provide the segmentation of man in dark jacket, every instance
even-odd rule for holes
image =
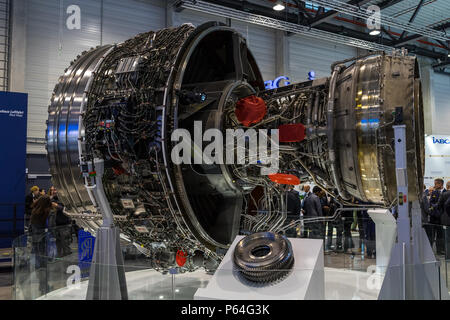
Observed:
[[[304,211],[304,216],[306,219],[310,218],[321,217],[323,216],[322,205],[319,196],[321,190],[318,186],[314,186],[312,194],[305,198],[303,207]],[[323,224],[322,220],[317,222],[305,222],[305,226],[309,226],[310,233],[309,238],[319,239],[323,238],[321,231],[322,230],[321,225]]]
[[[450,190],[447,190],[442,193],[439,199],[438,204],[439,211],[441,212],[441,225],[444,241],[443,248],[444,246],[444,251],[446,259],[450,259]],[[447,182],[447,187],[449,184]]]
[[[336,230],[336,243],[334,249],[337,252],[342,251],[343,221],[340,215],[333,220],[327,222],[327,237],[326,250],[331,250],[332,245],[333,229],[334,227]],[[329,209],[326,213],[327,216],[333,216],[340,205],[335,199],[336,198],[331,197],[329,202]],[[338,192],[336,188],[333,192],[336,197],[338,196]]]
[[[34,202],[39,196],[39,188],[38,186],[34,186],[30,189],[30,193],[26,196],[25,201],[25,224],[26,230],[27,232],[30,225],[30,221],[32,209],[32,206]]]
[[[422,214],[421,219],[422,217],[422,225],[425,231],[430,242],[430,245],[432,245],[432,226],[430,223],[430,210],[431,206],[430,203],[430,199],[431,195],[434,190],[433,186],[428,188],[427,190],[425,186],[425,189],[422,198],[423,207]]]
[[[375,258],[376,248],[375,228],[375,224],[369,215],[367,210],[363,210],[362,212],[361,210],[363,222],[365,242],[364,240],[365,246],[365,254],[370,258]]]
[[[299,193],[295,190],[293,186],[288,186],[288,190],[286,195],[287,197],[287,217],[286,224],[288,224],[299,219],[300,217],[301,204],[300,197]],[[286,236],[291,237],[297,237],[296,226],[295,226],[287,230],[286,231]]]
[[[354,211],[346,210],[341,213],[341,217],[343,228],[343,251],[346,253],[353,255],[355,254],[353,250],[354,246],[354,242],[352,238],[351,230],[351,226],[353,222],[353,215]],[[356,206],[352,205],[345,205],[344,208],[353,208]],[[351,203],[356,203],[356,201],[354,197],[352,197]]]
[[[446,191],[443,187],[444,181],[439,178],[434,180],[434,190],[430,197],[430,214],[431,234],[431,238],[430,242],[432,247],[434,242],[436,242],[436,250],[438,254],[444,254],[444,237],[443,230],[441,224],[441,217],[442,213],[441,209],[438,205],[441,194],[442,194]]]
[[[57,257],[63,257],[68,255],[72,253],[70,248],[70,244],[72,241],[72,222],[71,218],[64,213],[64,205],[60,202],[58,202],[57,196],[54,196],[52,200],[53,203],[57,203],[56,213],[54,216],[54,220],[52,223],[53,231],[56,241]]]

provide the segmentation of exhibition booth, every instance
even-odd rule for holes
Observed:
[[[450,135],[436,134],[437,112],[447,107],[447,67],[450,63],[448,24],[440,26],[450,8],[438,0],[423,4],[403,1],[320,1],[316,4],[305,1],[176,0],[80,1],[73,5],[62,1],[19,0],[4,3],[10,30],[5,31],[5,62],[3,77],[12,76],[4,89],[0,96],[0,131],[7,140],[0,152],[0,166],[7,168],[0,186],[0,219],[1,247],[12,248],[13,300],[450,300],[450,219],[450,201],[438,201],[449,195],[430,188],[450,180]],[[414,17],[426,24],[413,28]],[[413,12],[406,22],[404,12]]]

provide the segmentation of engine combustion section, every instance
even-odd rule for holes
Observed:
[[[407,127],[408,179],[417,183],[409,196],[411,201],[421,192],[423,163],[423,124],[419,77],[416,59],[410,56],[377,54],[333,65],[330,77],[265,91],[261,74],[244,38],[234,30],[220,23],[210,22],[196,28],[189,24],[142,34],[118,45],[98,47],[82,54],[69,67],[56,85],[49,109],[47,133],[47,147],[53,182],[59,190],[67,211],[85,228],[93,233],[101,224],[101,216],[97,209],[97,200],[90,189],[97,179],[101,180],[116,223],[121,229],[124,239],[132,242],[150,258],[155,268],[163,270],[176,265],[192,270],[199,267],[213,269],[237,234],[281,230],[286,220],[285,186],[303,181],[313,181],[330,192],[336,188],[339,192],[339,201],[346,202],[353,196],[365,202],[384,207],[390,207],[396,201],[396,189],[393,142],[393,111],[402,106],[404,123]],[[224,134],[229,129],[267,129],[269,142],[273,137],[269,129],[278,129],[279,143],[278,167],[274,174],[261,175],[261,169],[268,166],[262,161],[250,163],[250,154],[244,151],[245,163],[210,163],[195,161],[177,164],[172,161],[171,154],[177,144],[171,137],[177,128],[195,138],[210,128]],[[103,176],[96,176],[94,159],[103,159],[105,167]],[[194,141],[191,154],[194,159],[198,147],[207,147],[208,142]],[[248,148],[253,142],[249,136],[244,147]],[[237,147],[231,153],[239,154]]]

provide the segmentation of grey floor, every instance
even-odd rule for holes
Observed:
[[[374,266],[377,260],[366,257],[363,257],[360,252],[354,249],[354,255],[334,252],[326,252],[324,258],[325,267],[350,270],[367,271],[370,266]],[[73,254],[64,258],[68,260],[63,263],[48,264],[49,270],[53,275],[61,275],[62,278],[53,276],[50,285],[49,292],[65,286],[67,276],[65,274],[63,269],[67,267],[66,263],[71,264],[70,261],[74,261],[75,265],[78,258],[76,252],[76,248],[73,248]],[[13,292],[12,288],[13,282],[13,277],[12,268],[0,267],[0,300],[11,300],[13,297]],[[126,272],[130,271],[141,270],[148,267],[148,261],[128,259],[125,256]],[[442,265],[442,273],[446,279],[447,278],[450,284],[450,272],[447,273],[445,269],[450,270],[450,266],[447,267],[444,262]],[[354,241],[357,245],[358,238],[354,236]],[[18,277],[19,283],[21,275],[19,273]],[[436,257],[441,261],[442,257]],[[23,274],[23,278],[29,275]]]

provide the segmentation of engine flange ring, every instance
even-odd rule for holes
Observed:
[[[240,240],[234,249],[233,258],[234,265],[236,269],[243,278],[251,282],[262,283],[270,283],[283,278],[289,274],[294,264],[294,257],[290,241],[284,236],[271,232],[259,232],[250,235]]]

